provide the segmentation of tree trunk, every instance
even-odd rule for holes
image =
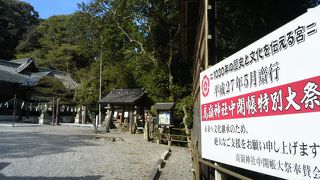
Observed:
[[[187,134],[189,135],[190,134],[190,130],[188,128],[187,121],[188,115],[187,110],[185,106],[183,106],[182,109],[184,113],[183,121],[186,133]]]
[[[169,51],[169,55],[167,64],[168,68],[168,72],[169,84],[169,90],[170,96],[173,100],[174,96],[173,98],[173,77],[171,69],[172,65],[173,55],[173,48],[170,44]]]

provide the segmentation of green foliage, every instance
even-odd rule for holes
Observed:
[[[167,2],[147,0],[131,0],[127,1],[123,0],[118,1],[104,0],[95,0],[87,4],[83,3],[81,6],[82,11],[77,15],[81,20],[81,22],[86,22],[85,32],[82,32],[82,36],[88,38],[84,35],[90,35],[88,39],[95,46],[97,50],[102,49],[104,57],[104,66],[108,69],[103,74],[109,78],[103,77],[103,94],[111,90],[110,86],[123,88],[130,87],[143,87],[148,93],[154,102],[169,101],[173,101],[183,97],[179,95],[191,94],[189,89],[180,87],[185,86],[186,82],[184,78],[180,78],[179,75],[186,75],[185,69],[191,69],[190,64],[186,67],[180,60],[179,44],[180,34],[179,15],[177,1],[167,1]],[[181,89],[184,89],[184,93],[177,92]],[[129,77],[131,84],[126,83]],[[191,77],[190,74],[184,77]]]
[[[239,0],[237,1],[227,0],[225,1],[217,1],[218,15],[217,23],[218,33],[217,37],[218,45],[218,59],[221,60],[250,44],[295,18],[305,12],[309,8],[315,6],[317,0],[284,0],[280,1],[272,0],[262,0],[258,1],[254,0]]]
[[[181,120],[185,117],[186,115],[186,118],[185,122],[183,122],[181,121],[180,124],[181,125],[184,123],[190,129],[192,128],[193,122],[193,118],[192,120],[193,114],[193,98],[190,94],[189,96],[186,96],[178,101],[176,105],[175,114],[178,120]],[[186,114],[185,113],[186,111]]]
[[[23,40],[20,41],[18,45],[15,49],[16,53],[23,53],[33,51],[37,49],[38,48],[40,48],[40,44],[39,39],[41,36],[41,34],[36,30],[36,26],[30,26],[27,31],[23,36]]]
[[[164,69],[165,68],[160,68],[156,65],[155,65],[153,61],[147,58],[143,59],[143,57],[137,57],[137,58],[130,61],[127,64],[128,69],[132,72],[135,80],[138,87],[143,87],[148,94],[151,99],[155,102],[159,102],[168,101],[169,92],[168,91],[168,75]]]
[[[31,5],[25,2],[14,0],[0,0],[0,10],[1,8],[0,15],[0,59],[10,59],[14,57],[14,51],[20,40],[23,40],[24,36],[28,32],[29,28],[39,23],[38,13],[34,9]]]
[[[93,108],[97,105],[99,84],[99,63],[93,59],[100,59],[100,53],[103,53],[102,90],[104,96],[114,88],[121,88],[140,87],[145,89],[154,102],[173,101],[191,93],[185,85],[191,82],[190,64],[181,63],[180,52],[180,31],[178,6],[177,1],[169,1],[165,2],[150,0],[95,0],[88,3],[82,3],[80,11],[72,15],[64,16],[54,16],[41,22],[39,26],[30,30],[25,41],[19,45],[17,57],[22,58],[33,57],[39,65],[69,72],[81,83],[75,97],[80,102]]]
[[[77,101],[81,104],[88,106],[92,110],[97,110],[97,103],[99,99],[99,61],[95,61],[88,70],[84,71],[87,73],[80,73],[81,78],[81,82],[79,87],[76,92],[75,97]],[[102,77],[102,97],[108,94],[112,89],[119,88],[130,88],[135,87],[135,80],[133,76],[129,70],[128,70],[124,64],[103,64]]]
[[[82,68],[86,67],[90,65],[90,61],[87,59],[93,59],[83,50],[78,41],[79,40],[77,36],[75,36],[76,32],[73,26],[76,20],[71,16],[64,15],[60,16],[53,16],[46,20],[42,21],[38,27],[31,29],[29,34],[27,34],[27,38],[24,42],[20,43],[17,49],[18,53],[16,57],[21,58],[33,57],[40,66],[60,70],[76,75],[78,70]],[[32,43],[35,46],[28,46]]]
[[[62,98],[70,96],[70,93],[65,87],[60,80],[57,79],[52,77],[44,77],[38,82],[37,86],[33,87],[33,90],[38,94],[43,96],[52,97],[58,97]]]
[[[80,84],[76,91],[75,96],[76,99],[79,104],[84,105],[90,108],[90,110],[97,110],[97,106],[96,106],[99,95],[96,91],[100,88],[99,87],[94,81],[90,81],[86,79],[83,79]]]

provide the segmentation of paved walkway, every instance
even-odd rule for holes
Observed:
[[[95,135],[92,128],[84,127],[39,125],[35,126],[20,124],[16,127],[7,126],[0,123],[0,179],[12,179],[16,180],[32,179],[94,179],[147,179],[161,155],[169,147],[165,145],[158,145],[154,143],[144,142],[142,133],[133,135],[125,132],[112,131],[111,133]],[[192,176],[190,171],[191,167],[187,149],[183,148],[173,148],[172,154],[166,165],[169,169],[164,169],[160,179],[188,179]],[[173,166],[175,169],[170,170]]]

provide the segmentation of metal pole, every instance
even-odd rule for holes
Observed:
[[[100,74],[99,79],[100,77],[99,88],[99,116],[97,124],[96,122],[98,128],[98,124],[102,122],[101,117],[102,117],[101,110],[101,106],[100,102],[101,98],[102,84],[102,50],[101,48],[100,55]]]
[[[14,95],[14,103],[13,112],[13,116],[12,127],[14,127],[15,120],[16,116],[16,95]]]

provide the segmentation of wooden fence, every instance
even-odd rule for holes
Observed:
[[[172,144],[172,142],[181,143],[185,144],[186,146],[190,147],[190,141],[191,143],[190,135],[186,135],[184,131],[186,130],[182,128],[171,128],[166,132],[160,133],[158,130],[158,136],[159,144],[162,141],[167,142],[170,147]]]

